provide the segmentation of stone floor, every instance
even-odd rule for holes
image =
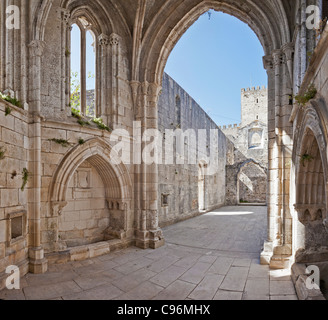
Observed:
[[[157,250],[142,250],[134,247],[82,262],[73,262],[63,265],[51,265],[47,273],[43,275],[28,274],[21,281],[21,290],[5,290],[0,293],[0,299],[9,300],[47,300],[51,299],[78,300],[152,300],[187,300],[298,300],[288,270],[270,271],[268,267],[259,265],[259,257],[266,235],[266,207],[224,207],[224,208],[163,229],[167,245]]]

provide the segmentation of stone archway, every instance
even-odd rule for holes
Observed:
[[[128,171],[123,164],[115,164],[120,163],[108,144],[100,138],[88,140],[84,145],[73,148],[64,158],[59,165],[53,179],[50,189],[49,200],[50,210],[52,217],[58,220],[53,226],[54,237],[53,250],[61,250],[70,243],[85,244],[115,238],[121,239],[132,238],[134,234],[133,227],[132,192],[132,184]],[[73,220],[86,224],[85,229],[74,226]],[[98,191],[99,205],[94,201],[95,197],[91,190]],[[86,214],[85,219],[73,219],[76,214]],[[95,227],[89,232],[91,236],[86,236],[85,232],[90,228],[90,224]],[[87,192],[91,193],[89,201],[87,196]],[[84,198],[81,204],[81,197]]]
[[[327,216],[327,148],[325,128],[323,122],[325,118],[321,116],[320,104],[314,102],[298,115],[298,124],[300,124],[301,131],[296,133],[297,140],[295,144],[294,157],[293,155],[295,175],[295,202],[294,206],[295,210],[293,234],[294,243],[293,245],[296,256],[295,258],[296,262],[313,262],[324,258],[328,241]]]
[[[292,254],[289,247],[285,250],[277,251],[273,249],[278,246],[284,247],[286,243],[282,241],[285,228],[282,224],[284,220],[282,216],[283,212],[289,213],[289,207],[287,206],[289,194],[277,202],[278,195],[288,188],[289,171],[280,162],[287,162],[292,155],[286,154],[282,161],[283,144],[288,140],[281,141],[282,132],[291,132],[292,123],[278,121],[282,109],[286,104],[284,97],[292,94],[289,80],[293,78],[293,57],[294,45],[291,41],[291,33],[284,1],[273,1],[267,2],[254,0],[246,1],[196,1],[168,0],[161,7],[157,6],[157,11],[152,21],[148,21],[144,30],[142,24],[136,24],[135,29],[136,40],[133,47],[132,76],[131,86],[136,114],[136,119],[141,121],[142,128],[157,129],[157,109],[158,93],[160,92],[164,69],[169,56],[175,46],[186,30],[197,20],[199,16],[211,9],[229,14],[248,24],[258,37],[264,49],[265,55],[263,59],[264,66],[268,74],[268,89],[270,93],[268,101],[269,115],[268,125],[272,130],[269,143],[269,164],[270,182],[268,190],[268,236],[261,259],[261,263],[269,265],[275,252],[277,256]],[[152,188],[153,194],[158,194],[158,187],[155,180],[141,184],[136,194],[140,195],[141,203],[145,203],[144,208],[138,208],[140,217],[143,210],[147,216],[158,215],[157,210],[151,210],[150,207],[157,208],[158,199],[152,198],[147,204],[142,197],[144,187]],[[140,167],[140,179],[157,173],[157,167]],[[146,15],[146,6],[139,5],[138,21],[143,21]],[[286,266],[281,262],[280,267]]]

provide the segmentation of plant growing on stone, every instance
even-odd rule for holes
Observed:
[[[301,157],[301,161],[300,159],[301,164],[305,167],[305,163],[308,162],[310,162],[314,159],[313,156],[310,155],[306,153],[307,154],[303,154]]]
[[[48,140],[56,143],[59,144],[64,147],[69,147],[71,145],[69,141],[64,139],[60,139],[52,138],[54,139],[50,139]]]
[[[65,51],[65,56],[68,57],[72,54],[71,53],[67,47]]]
[[[22,172],[22,179],[23,181],[21,189],[23,192],[25,188],[28,181],[30,174],[29,172],[25,167]]]
[[[8,95],[5,95],[0,92],[0,98],[1,98],[6,101],[17,107],[22,108],[23,108],[21,102],[19,100]]]
[[[295,96],[295,100],[301,105],[303,106],[312,99],[316,96],[317,92],[317,90],[313,84],[311,85],[310,85],[307,91],[304,95],[299,95]]]
[[[12,109],[8,106],[6,106],[5,111],[5,116],[7,116],[11,113]]]
[[[92,119],[92,122],[96,124],[99,129],[109,131],[107,132],[111,132],[111,129],[102,122],[104,121],[100,118],[96,118]]]
[[[81,145],[85,144],[85,140],[81,138],[78,140],[79,145]]]

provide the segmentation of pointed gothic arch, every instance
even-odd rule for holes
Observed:
[[[103,181],[106,191],[106,196],[109,201],[114,201],[127,204],[132,198],[132,182],[128,171],[124,164],[114,164],[119,162],[118,156],[114,154],[110,147],[104,140],[98,138],[94,138],[87,141],[84,145],[73,148],[61,161],[54,175],[50,188],[49,199],[52,212],[55,215],[63,209],[66,205],[66,193],[69,182],[77,168],[86,160],[96,169]]]

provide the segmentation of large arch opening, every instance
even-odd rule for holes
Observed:
[[[224,124],[241,123],[241,99],[245,101],[244,106],[250,110],[253,102],[254,112],[243,111],[246,120],[243,126],[235,125],[230,125],[234,135],[231,140],[232,144],[240,137],[233,156],[233,163],[245,162],[250,158],[248,145],[252,146],[252,158],[258,153],[261,157],[258,161],[264,160],[264,168],[268,167],[268,157],[264,155],[268,153],[268,144],[267,131],[259,127],[259,112],[262,111],[261,120],[266,119],[265,127],[268,125],[268,102],[267,93],[263,86],[267,85],[267,75],[263,67],[262,59],[265,52],[259,40],[251,29],[243,23],[244,19],[240,19],[240,15],[230,8],[229,12],[236,17],[226,14],[223,8],[214,5],[210,7],[200,7],[194,8],[184,18],[185,25],[177,24],[176,30],[181,38],[175,37],[176,42],[172,43],[172,38],[167,39],[161,51],[161,58],[157,67],[163,77],[160,81],[162,89],[158,104],[159,128],[164,133],[165,129],[180,129],[184,132],[190,128],[207,131],[207,136],[202,142],[198,141],[196,153],[200,154],[206,159],[210,154],[210,130]],[[200,165],[199,158],[196,166],[190,165],[186,162],[183,166],[173,165],[171,169],[167,166],[159,165],[159,186],[158,197],[161,198],[163,194],[169,194],[172,205],[179,202],[179,206],[159,206],[159,219],[160,225],[164,225],[181,220],[225,205],[226,192],[225,169],[226,164],[225,151],[225,132],[219,130],[218,137],[218,148],[220,155],[218,169],[214,173]],[[244,81],[239,81],[241,71],[218,72],[219,68],[229,64],[225,59],[221,64],[217,55],[220,51],[224,52],[223,56],[227,59],[232,50],[238,53],[232,42],[226,43],[226,36],[221,39],[223,24],[227,23],[226,28],[231,24],[236,32],[228,34],[232,38],[237,37],[236,43],[240,40],[237,33],[242,30],[242,35],[250,38],[251,44],[256,44],[256,55],[249,47],[241,53],[235,55],[235,62],[240,68],[247,69],[249,61],[246,57],[252,56],[252,62],[256,60],[256,68],[261,69],[261,81],[257,79],[249,73]],[[248,202],[266,204],[267,171],[259,168],[261,178],[257,177],[255,172],[250,178],[254,184],[254,193],[262,193],[257,197],[247,197]],[[192,90],[202,85],[211,89],[205,92],[205,96],[213,93],[217,102],[209,106]],[[179,82],[179,77],[167,74],[171,71],[183,70],[184,78],[194,79],[196,73],[201,73],[203,77],[194,82],[191,87]],[[211,60],[212,64],[211,68],[204,67],[201,61],[195,65],[189,62],[189,68],[185,61],[196,52],[200,60]],[[224,115],[233,106],[238,115],[233,118]],[[229,86],[234,87],[233,79],[241,84],[230,92]],[[204,25],[208,25],[212,36],[210,38],[206,33]],[[258,88],[242,89],[255,83],[259,84]],[[225,102],[229,100],[229,105],[222,101],[222,97],[228,91]],[[180,60],[172,58],[176,53],[181,55]],[[219,27],[215,28],[219,25],[215,19],[225,21]],[[179,106],[178,116],[176,111],[177,97]],[[231,96],[231,92],[235,92],[236,100]],[[222,107],[219,111],[214,110],[217,106]],[[214,77],[209,78],[212,73],[217,73]],[[203,37],[208,36],[205,41],[201,41]],[[212,49],[216,43],[216,52]],[[255,116],[251,120],[249,113]],[[189,141],[185,141],[185,145],[189,146]],[[234,187],[238,188],[236,179]],[[191,50],[186,52],[186,46]],[[249,49],[249,56],[245,53]],[[195,75],[191,70],[195,68]],[[262,109],[258,106],[262,103]],[[212,21],[215,27],[211,26]]]

